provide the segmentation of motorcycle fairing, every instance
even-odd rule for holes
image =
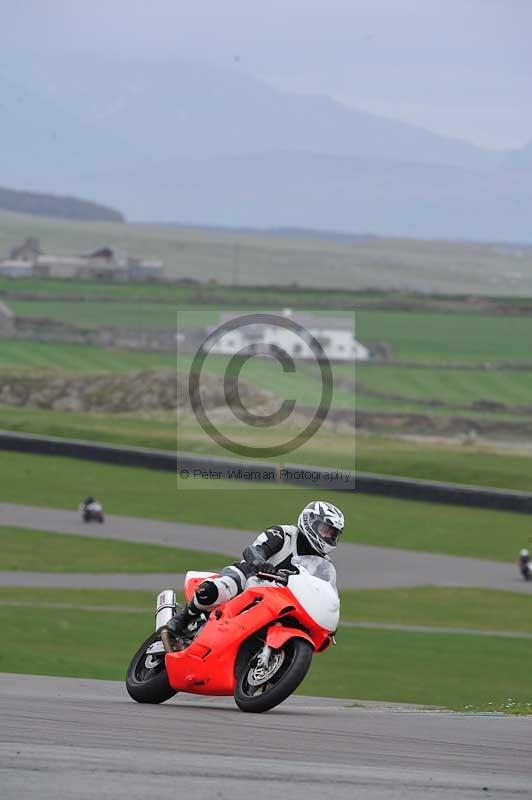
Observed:
[[[290,636],[307,638],[316,650],[320,650],[330,637],[330,632],[325,630],[306,613],[292,593],[284,587],[266,586],[250,587],[233,599],[215,609],[211,614],[208,621],[189,647],[181,651],[166,654],[165,663],[170,685],[178,691],[212,695],[233,695],[236,684],[235,665],[240,648],[245,641],[263,628],[275,626],[275,620],[287,617],[298,608],[298,617],[306,631],[284,625],[279,629],[287,633],[278,634],[279,639],[284,636],[284,643]]]
[[[315,648],[315,644],[311,636],[301,629],[296,629],[279,625],[273,625],[267,630],[266,640],[266,644],[274,649],[279,649],[291,638],[297,637],[307,639]]]

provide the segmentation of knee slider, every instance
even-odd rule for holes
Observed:
[[[219,593],[218,589],[215,583],[209,579],[201,583],[197,588],[195,593],[198,602],[205,606],[209,606],[217,601]]]

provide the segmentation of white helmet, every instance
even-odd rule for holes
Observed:
[[[335,549],[338,537],[342,532],[344,527],[344,515],[336,506],[325,501],[317,500],[308,504],[299,515],[298,522],[298,528],[307,539],[312,547],[318,554],[323,556]]]
[[[528,557],[529,555],[529,550],[525,548],[524,548],[520,550],[520,556],[523,557]]]

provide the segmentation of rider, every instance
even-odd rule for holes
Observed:
[[[208,579],[199,584],[191,601],[168,622],[167,627],[174,635],[179,636],[192,619],[235,597],[244,590],[248,579],[260,572],[274,575],[280,569],[293,569],[292,557],[300,555],[320,556],[328,560],[330,552],[336,548],[338,538],[344,529],[344,516],[340,509],[327,501],[311,501],[300,513],[297,525],[275,525],[263,531],[252,544],[243,551],[243,559],[224,568],[218,578]]]
[[[530,557],[529,550],[523,547],[520,551],[519,556],[518,564],[522,569],[530,564]]]
[[[88,496],[79,506],[79,510],[83,513],[87,511],[101,511],[102,507],[100,503],[92,496]]]

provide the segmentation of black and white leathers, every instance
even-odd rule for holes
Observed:
[[[218,605],[231,599],[244,590],[248,579],[258,571],[260,563],[266,561],[280,569],[290,569],[292,565],[292,558],[297,555],[316,555],[307,539],[295,525],[274,525],[262,532],[243,552],[243,558],[224,568],[220,577],[206,580],[199,586],[191,603],[192,610],[197,611],[209,610]]]

